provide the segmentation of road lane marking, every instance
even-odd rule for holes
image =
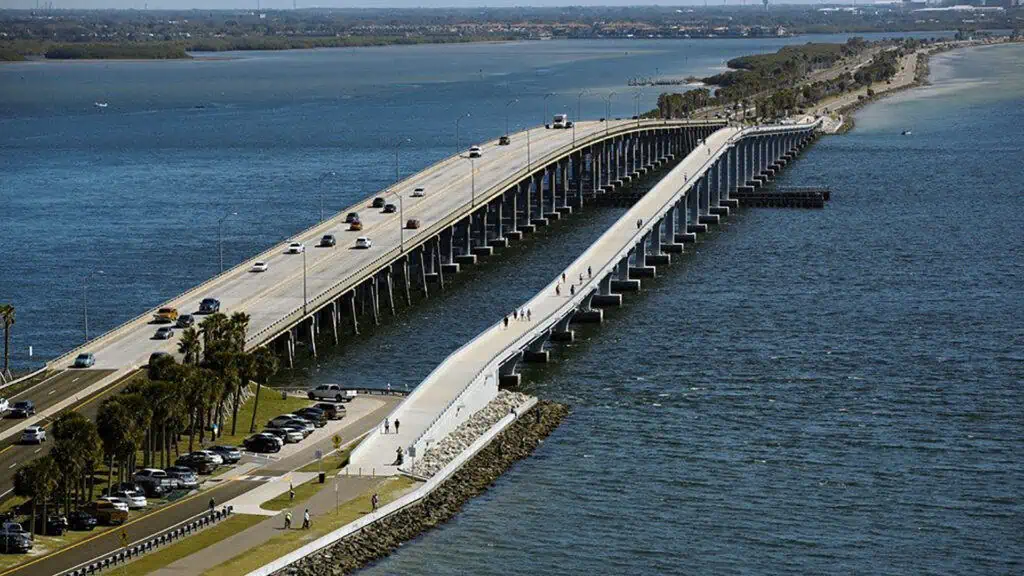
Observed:
[[[9,469],[12,469],[17,466],[17,462],[13,462],[9,467]]]
[[[81,377],[77,377],[73,379],[72,382],[73,383],[77,382],[80,378]]]
[[[48,395],[51,395],[55,393],[58,390],[54,389],[49,392],[48,391]]]
[[[34,451],[34,454],[37,454],[42,451],[42,448],[40,447]]]

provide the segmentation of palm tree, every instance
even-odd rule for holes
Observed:
[[[29,532],[34,532],[36,525],[36,508],[42,502],[43,525],[45,530],[46,509],[48,500],[56,489],[59,476],[59,471],[52,455],[47,455],[34,460],[17,471],[14,481],[14,491],[16,495],[32,499],[31,527]]]
[[[221,344],[227,331],[228,323],[228,319],[226,315],[218,312],[207,316],[198,326],[203,336],[204,348],[203,354],[204,360],[208,360],[218,351],[222,348]]]
[[[261,347],[254,351],[252,355],[253,361],[253,368],[257,383],[257,388],[254,403],[252,419],[250,426],[250,433],[256,432],[256,417],[258,410],[258,406],[262,384],[268,383],[270,378],[277,372],[279,365],[277,357],[266,347]]]
[[[98,431],[109,466],[107,484],[110,485],[112,481],[114,458],[118,457],[119,467],[119,480],[124,478],[124,468],[128,458],[135,453],[136,445],[134,440],[137,435],[134,429],[135,419],[128,406],[122,401],[120,396],[114,396],[104,401],[99,408],[96,419]]]
[[[197,363],[200,357],[202,350],[202,342],[198,331],[194,327],[190,327],[182,332],[178,346],[178,352],[183,355],[183,363],[193,365]]]
[[[9,350],[10,330],[15,322],[16,311],[14,306],[10,304],[2,304],[0,307],[0,319],[2,319],[4,330],[4,348],[3,369],[0,373],[0,377],[10,377],[9,362]]]
[[[233,437],[236,433],[237,420],[239,407],[243,390],[247,389],[252,379],[256,372],[256,363],[254,355],[242,352],[237,356],[237,369],[239,377],[239,384],[234,391],[232,411],[232,423],[231,434]]]
[[[57,418],[53,425],[52,435],[55,442],[51,453],[60,472],[63,489],[65,514],[70,512],[72,487],[83,488],[75,491],[84,494],[84,481],[92,474],[94,464],[101,458],[100,449],[101,443],[96,426],[91,420],[78,412],[66,412]]]
[[[241,311],[237,311],[232,314],[230,318],[230,324],[229,335],[234,351],[239,352],[244,351],[247,329],[251,319],[249,315]]]

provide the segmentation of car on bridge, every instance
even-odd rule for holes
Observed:
[[[398,210],[396,205],[391,203],[387,203],[383,208],[382,212],[386,214],[390,214],[394,213]]]
[[[2,413],[8,411],[10,407],[9,402],[6,398],[0,397],[0,413]]]
[[[325,234],[321,239],[319,245],[321,247],[335,247],[337,242],[336,237],[332,234]]]
[[[360,219],[358,212],[349,212],[346,216],[345,223],[351,223],[357,221],[361,220]]]
[[[420,198],[425,197],[425,189],[422,187],[416,187],[413,192],[412,191],[411,197],[416,198]]]
[[[260,273],[268,271],[268,266],[267,262],[263,261],[256,261],[251,268],[250,271],[256,273]]]
[[[470,158],[478,158],[482,157],[482,151],[480,147],[476,145],[469,147],[468,154]]]
[[[361,221],[357,220],[352,222],[351,221],[349,228],[350,231],[361,231],[363,228]]]
[[[200,302],[198,313],[201,314],[212,314],[220,312],[221,303],[218,299],[207,297]]]
[[[299,254],[304,252],[305,248],[303,243],[295,241],[297,242],[292,242],[288,245],[287,253],[292,254]]]
[[[33,426],[29,426],[23,430],[20,441],[23,444],[41,444],[46,442],[46,431],[42,426],[34,425]]]
[[[36,413],[34,402],[30,400],[16,401],[11,408],[10,417],[15,418],[27,418]]]
[[[178,310],[173,307],[163,307],[158,310],[154,317],[155,321],[158,323],[173,323],[178,319],[179,315]]]
[[[166,340],[170,339],[174,336],[174,332],[173,328],[169,327],[160,327],[155,333],[153,338],[159,340]]]
[[[176,327],[184,329],[185,328],[189,328],[195,324],[195,319],[193,315],[189,314],[183,314],[178,317],[176,324]]]
[[[374,208],[383,208],[385,205],[385,199],[382,197],[377,197],[373,199],[371,206]]]
[[[80,353],[76,358],[74,362],[73,367],[78,368],[87,368],[92,367],[95,363],[95,356],[91,353]]]
[[[510,145],[510,140],[509,136],[505,135],[504,135],[499,138],[499,145],[503,146]]]
[[[406,224],[406,229],[416,229],[420,228],[421,224],[420,220],[414,218],[408,220]]]
[[[372,241],[367,237],[359,237],[356,241],[354,247],[358,249],[368,249],[372,247]]]

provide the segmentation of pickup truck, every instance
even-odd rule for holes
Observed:
[[[25,553],[29,551],[33,548],[33,542],[30,534],[17,522],[4,522],[0,527],[0,549],[5,553]]]
[[[311,400],[332,400],[338,402],[351,402],[357,395],[356,390],[345,390],[340,385],[334,384],[324,384],[316,387],[308,392],[308,398]]]

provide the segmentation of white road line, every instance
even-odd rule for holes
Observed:
[[[51,395],[55,393],[58,390],[54,389],[49,392],[48,391],[48,395]]]
[[[9,467],[9,469],[12,469],[17,466],[17,462],[13,462]]]
[[[42,448],[41,447],[39,448],[33,452],[35,453],[33,454],[39,454],[37,453],[41,452]]]
[[[79,377],[75,377],[72,381],[72,383],[76,382],[81,378]]]

